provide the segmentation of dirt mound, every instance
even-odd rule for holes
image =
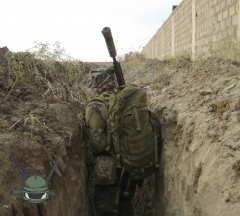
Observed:
[[[14,69],[10,64],[11,69],[9,77],[9,64],[4,56],[8,50],[6,47],[0,49],[0,134],[0,182],[1,186],[0,197],[0,209],[1,215],[32,215],[80,215],[88,215],[87,197],[85,195],[86,181],[87,171],[85,165],[85,158],[82,126],[81,118],[77,115],[84,111],[84,100],[83,100],[82,104],[77,102],[74,97],[69,97],[68,101],[60,97],[52,83],[40,78],[36,74],[30,73],[29,68],[24,65],[21,68],[22,83],[19,79],[14,86],[19,72],[13,73]],[[21,195],[12,195],[12,189],[21,189],[22,184],[17,172],[9,156],[11,155],[14,157],[18,166],[22,169],[51,169],[57,157],[60,161],[52,177],[50,189],[56,191],[56,197],[49,197],[47,206],[41,204],[29,204],[23,208],[23,200]],[[15,65],[20,65],[17,58]],[[36,67],[41,73],[41,68]],[[73,95],[75,93],[70,89]],[[84,94],[81,96],[84,99]],[[43,174],[42,177],[47,177]],[[45,93],[50,89],[47,94]],[[13,59],[11,61],[13,65]]]

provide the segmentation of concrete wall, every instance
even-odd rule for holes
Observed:
[[[240,13],[238,13],[239,9],[240,0],[183,0],[177,8],[172,13],[157,32],[151,39],[145,47],[142,52],[148,58],[155,58],[162,59],[182,53],[185,51],[190,51],[193,57],[202,51],[206,51],[202,45],[207,44],[211,41],[216,42],[221,42],[230,38],[240,38],[240,31],[238,26],[240,22]]]

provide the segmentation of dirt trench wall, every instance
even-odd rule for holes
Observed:
[[[47,83],[38,79],[25,68],[23,68],[23,82],[19,81],[9,95],[11,87],[17,78],[11,72],[9,80],[8,64],[4,56],[8,50],[6,47],[0,49],[0,216],[41,216],[45,215],[58,216],[65,216],[88,215],[88,202],[85,191],[86,187],[87,170],[85,164],[85,154],[83,138],[82,123],[77,116],[79,113],[84,111],[84,104],[77,104],[76,101],[69,100],[68,102],[55,96],[51,93],[48,98],[49,103],[49,107],[47,107],[44,94],[49,87]],[[50,181],[50,189],[56,192],[55,197],[50,196],[47,205],[41,204],[29,204],[24,207],[22,195],[13,195],[12,190],[22,188],[22,183],[17,171],[12,162],[10,155],[16,160],[16,164],[22,169],[51,169],[56,159],[60,160],[56,169]],[[37,117],[34,121],[34,126],[31,119],[33,117]],[[26,117],[30,117],[29,118],[24,125]],[[46,178],[46,175],[40,175],[41,177]],[[27,174],[26,177],[32,176]]]
[[[144,188],[138,189],[134,199],[135,215],[157,215],[162,216],[166,215],[177,216],[193,216],[238,215],[240,207],[240,177],[239,173],[240,145],[240,103],[239,92],[240,88],[239,75],[239,66],[229,64],[229,62],[223,62],[220,66],[219,70],[214,73],[202,77],[195,74],[184,75],[180,71],[172,70],[167,67],[160,70],[159,79],[162,83],[166,83],[166,73],[170,78],[167,85],[153,85],[147,86],[144,80],[132,79],[131,82],[143,87],[147,90],[150,106],[159,116],[162,126],[162,134],[164,145],[161,168],[155,175],[144,181]],[[148,71],[147,77],[151,77],[156,75]],[[154,76],[155,81],[159,80]]]

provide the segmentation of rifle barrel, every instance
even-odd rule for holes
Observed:
[[[105,43],[106,42],[110,57],[112,57],[114,60],[117,55],[113,39],[110,28],[108,27],[104,27],[102,31],[102,33],[105,39]]]
[[[110,57],[114,58],[113,59],[113,66],[117,80],[119,86],[124,85],[125,85],[125,81],[123,75],[120,63],[116,60],[116,57],[117,55],[113,39],[110,28],[108,27],[104,27],[102,31],[103,37],[104,35],[105,40],[109,53]]]

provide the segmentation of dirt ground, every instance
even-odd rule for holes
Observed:
[[[161,167],[156,174],[144,180],[142,189],[138,188],[133,201],[136,216],[213,216],[238,215],[240,207],[240,99],[239,64],[224,60],[216,59],[208,59],[204,65],[210,65],[206,68],[201,68],[197,71],[191,72],[181,65],[175,66],[169,61],[147,60],[133,65],[129,64],[124,66],[125,77],[127,84],[133,83],[146,90],[150,108],[157,113],[161,122],[164,147],[161,159]],[[8,63],[4,56],[8,48],[0,48],[0,55],[0,182],[1,186],[0,195],[0,215],[9,215],[13,216],[32,215],[40,216],[47,215],[59,216],[64,215],[89,215],[89,209],[87,193],[87,170],[85,163],[84,132],[82,122],[78,114],[83,113],[88,100],[92,96],[87,90],[90,80],[89,73],[86,73],[81,82],[83,103],[77,103],[71,99],[67,102],[58,98],[53,94],[49,94],[49,108],[46,103],[44,93],[49,89],[49,85],[28,73],[27,68],[24,72],[24,82],[18,82],[7,98],[7,96],[16,79],[15,75],[11,74],[9,82]],[[21,189],[21,181],[9,155],[14,157],[18,166],[24,169],[47,169],[51,168],[56,158],[61,159],[52,177],[50,189],[56,190],[56,197],[50,197],[46,206],[40,204],[23,206],[23,200],[21,195],[11,195],[12,189]],[[33,126],[30,120],[31,116],[35,115],[39,122],[36,119]],[[30,117],[25,126],[24,117]],[[186,59],[185,65],[192,63]],[[98,65],[93,65],[95,69]]]

